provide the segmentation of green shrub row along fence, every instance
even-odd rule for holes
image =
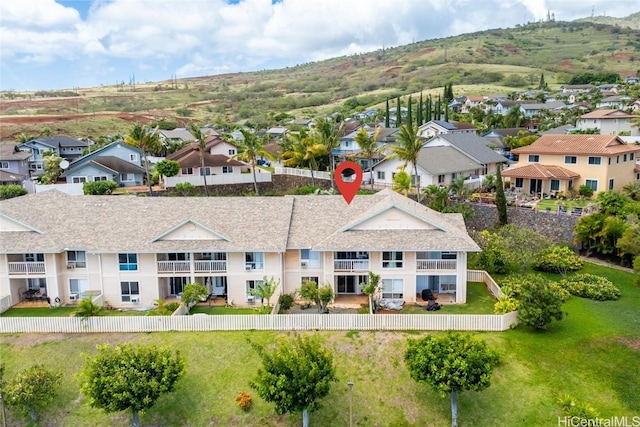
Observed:
[[[403,314],[293,314],[271,315],[204,315],[182,316],[140,316],[92,317],[83,320],[77,317],[25,317],[3,318],[0,323],[0,333],[122,333],[184,331],[228,331],[251,330],[428,330],[502,331],[507,330],[517,322],[517,311],[503,315]]]

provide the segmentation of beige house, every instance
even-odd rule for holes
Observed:
[[[581,116],[575,125],[579,130],[598,129],[601,135],[619,135],[624,132],[630,136],[640,136],[640,127],[636,126],[632,126],[631,120],[635,118],[640,118],[640,115],[630,114],[623,110],[615,109],[599,109]]]
[[[558,135],[543,135],[531,145],[515,149],[511,152],[519,156],[519,161],[503,172],[502,176],[510,179],[512,187],[532,195],[556,195],[573,187],[577,188],[583,184],[592,188],[594,192],[612,190],[620,191],[624,186],[635,179],[634,169],[636,165],[636,159],[640,154],[640,145],[630,145],[615,135],[588,135],[578,134]]]
[[[481,250],[468,235],[461,214],[440,214],[388,190],[369,196],[357,196],[348,206],[341,196],[238,197],[186,198],[156,197],[138,198],[107,196],[71,196],[55,191],[33,194],[0,202],[0,299],[15,304],[27,297],[35,295],[65,304],[74,302],[89,294],[100,295],[115,308],[151,307],[154,299],[178,297],[187,283],[197,282],[207,286],[210,294],[233,301],[236,306],[256,304],[248,291],[267,277],[281,281],[278,293],[295,291],[305,279],[332,286],[337,298],[361,294],[361,283],[367,282],[369,270],[381,275],[383,288],[381,297],[414,301],[423,289],[450,294],[457,303],[466,303],[467,253]]]

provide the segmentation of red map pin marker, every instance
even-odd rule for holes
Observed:
[[[363,178],[363,172],[361,168],[357,163],[350,161],[345,161],[338,164],[334,173],[334,178],[338,189],[347,203],[349,205],[357,193]]]

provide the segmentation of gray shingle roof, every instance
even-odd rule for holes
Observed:
[[[369,196],[357,196],[349,206],[340,196],[234,197],[189,198],[177,197],[70,196],[54,190],[42,193],[32,194],[0,202],[0,217],[7,221],[26,225],[43,232],[0,231],[1,252],[15,253],[36,252],[60,252],[67,249],[85,250],[89,252],[152,252],[219,251],[235,252],[250,251],[283,252],[289,249],[309,248],[319,250],[455,250],[478,251],[478,247],[468,235],[460,214],[442,214],[431,210],[389,190]],[[398,229],[355,229],[363,221],[389,211],[391,208],[427,225],[425,230],[401,224]],[[212,231],[211,239],[185,240],[163,240],[161,236],[187,222],[192,222]]]
[[[506,161],[505,157],[497,153],[488,146],[491,142],[483,138],[473,134],[457,134],[441,134],[437,136],[447,141],[460,150],[467,154],[476,161],[483,164],[497,163]]]
[[[479,163],[474,161],[468,156],[453,147],[447,146],[439,146],[437,147],[425,147],[419,152],[418,165],[425,170],[433,175],[462,172],[477,169],[482,169],[483,166]]]

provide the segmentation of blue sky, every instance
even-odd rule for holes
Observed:
[[[444,37],[493,28],[505,28],[546,18],[549,9],[558,20],[571,20],[595,14],[621,17],[639,11],[640,5],[636,0],[593,0],[589,2],[576,0],[0,0],[0,90],[40,90],[111,85],[134,78],[139,82],[167,80],[172,76],[187,77],[284,67],[334,57],[401,45],[421,40]]]

